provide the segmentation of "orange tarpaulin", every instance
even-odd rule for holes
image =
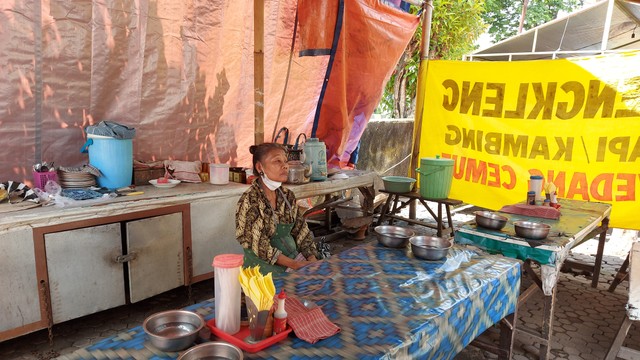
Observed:
[[[327,160],[330,167],[347,167],[352,153],[356,148],[367,123],[381,98],[384,86],[399,59],[419,24],[419,17],[406,13],[401,10],[384,4],[377,0],[344,1],[340,0],[337,19],[343,23],[335,28],[340,38],[334,46],[335,55],[329,66],[328,84],[321,97],[320,113],[316,117],[312,134],[324,141],[327,147]]]

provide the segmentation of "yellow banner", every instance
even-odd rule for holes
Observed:
[[[455,159],[454,176],[450,196],[478,206],[494,209],[526,200],[530,175],[542,175],[546,181],[556,184],[558,198],[605,202],[613,204],[610,227],[640,229],[638,190],[640,186],[640,52],[571,59],[505,62],[430,61],[427,73],[420,147],[420,158],[438,155]]]

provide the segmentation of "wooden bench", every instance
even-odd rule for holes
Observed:
[[[640,351],[623,346],[624,341],[633,322],[640,323],[640,260],[640,241],[636,240],[632,245],[630,253],[625,262],[628,267],[627,276],[629,280],[629,299],[626,307],[627,311],[618,331],[606,355],[605,360],[615,360],[616,358],[631,359],[640,359]]]
[[[608,290],[610,292],[614,292],[616,287],[623,281],[627,279],[628,275],[629,258],[631,253],[630,251],[629,253],[618,271],[615,276]]]
[[[453,224],[450,207],[462,204],[462,201],[454,199],[439,199],[423,198],[418,192],[400,193],[395,193],[384,190],[379,191],[389,195],[382,209],[377,225],[382,224],[387,218],[392,225],[394,220],[401,220],[413,224],[421,225],[429,228],[436,229],[436,234],[438,237],[442,236],[444,230],[449,230],[449,235],[453,237]],[[422,204],[436,221],[436,225],[411,218],[406,218],[398,215],[398,212],[416,200]],[[437,214],[428,206],[426,202],[433,202],[437,203]],[[443,214],[443,206],[446,212],[448,227],[444,225]]]

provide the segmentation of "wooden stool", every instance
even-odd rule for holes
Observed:
[[[402,220],[412,224],[416,224],[436,229],[438,238],[442,236],[443,230],[449,229],[451,237],[453,234],[453,222],[451,217],[450,206],[461,205],[462,201],[454,199],[437,199],[423,198],[418,192],[400,193],[402,194],[379,190],[383,193],[390,194],[382,209],[377,225],[382,224],[385,219],[389,217],[389,223],[392,224],[394,220]],[[407,206],[415,200],[420,201],[437,223],[436,225],[431,224],[411,218],[405,218],[398,215],[399,211]],[[438,204],[437,214],[432,211],[426,203],[427,201],[434,202]],[[443,205],[447,214],[448,227],[445,227],[443,220],[442,211]],[[393,201],[393,207],[390,206]]]

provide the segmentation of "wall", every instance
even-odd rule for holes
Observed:
[[[413,119],[372,119],[368,124],[361,139],[359,155],[357,166],[358,169],[375,171],[382,176],[394,175],[401,176],[407,176],[410,163],[410,156],[412,148]]]

